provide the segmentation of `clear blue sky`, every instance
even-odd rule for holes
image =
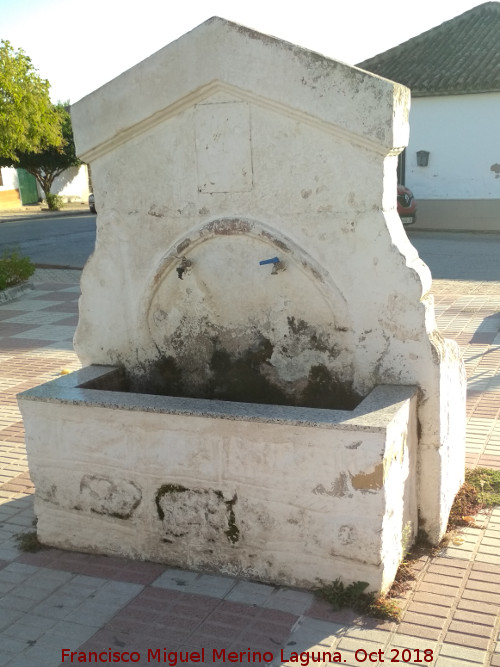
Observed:
[[[347,63],[354,64],[388,49],[468,10],[481,3],[477,0],[425,0],[410,2],[406,0],[238,0],[144,0],[135,3],[128,0],[0,0],[0,39],[9,40],[15,48],[22,48],[29,55],[40,74],[50,82],[52,101],[76,101],[212,16],[217,15],[301,45]]]

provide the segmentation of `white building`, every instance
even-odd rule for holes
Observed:
[[[412,92],[412,104],[410,116],[410,141],[400,163],[399,180],[413,190],[418,203],[417,224],[418,228],[484,230],[500,230],[500,133],[498,127],[500,113],[500,2],[487,2],[404,43],[359,64],[361,68],[408,86]]]
[[[0,210],[19,208],[23,205],[35,204],[44,198],[43,192],[33,176],[29,174],[24,170],[6,167],[0,169]],[[79,167],[71,167],[56,178],[51,189],[52,193],[61,195],[64,202],[87,202],[89,193],[89,181],[87,165],[83,164]]]
[[[21,205],[21,201],[19,191],[19,181],[16,169],[6,168],[0,168],[0,210],[15,208],[19,208]]]

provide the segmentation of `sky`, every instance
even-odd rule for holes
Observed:
[[[300,45],[349,64],[355,64],[395,46],[480,4],[480,0],[423,0],[410,2],[402,0],[178,0],[174,3],[170,0],[0,0],[0,39],[11,41],[15,49],[22,48],[31,59],[39,74],[51,83],[51,100],[75,102],[209,18],[216,15]]]

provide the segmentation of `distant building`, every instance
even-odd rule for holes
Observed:
[[[28,205],[35,204],[43,199],[44,195],[41,189],[37,184],[35,178],[23,169],[5,167],[0,169],[0,210],[19,208]],[[56,178],[52,187],[52,193],[62,195],[64,202],[87,202],[89,193],[89,178],[87,165],[83,164],[79,167],[71,167]]]
[[[383,53],[359,63],[358,67],[408,86],[413,94],[410,118],[410,142],[400,161],[400,180],[413,190],[418,202],[417,226],[431,228],[500,230],[500,2],[487,2],[412,39]]]

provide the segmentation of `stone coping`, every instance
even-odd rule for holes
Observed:
[[[87,388],[89,384],[115,384],[120,371],[119,367],[92,365],[19,394],[20,401],[35,401],[89,407],[100,407],[109,409],[223,419],[238,421],[254,421],[266,423],[376,432],[383,431],[410,399],[417,394],[418,387],[410,385],[377,385],[353,411],[223,401],[219,400],[163,396]]]
[[[28,292],[34,289],[34,285],[32,281],[28,282],[24,282],[17,285],[12,286],[0,291],[0,304],[6,303],[16,299]]]

